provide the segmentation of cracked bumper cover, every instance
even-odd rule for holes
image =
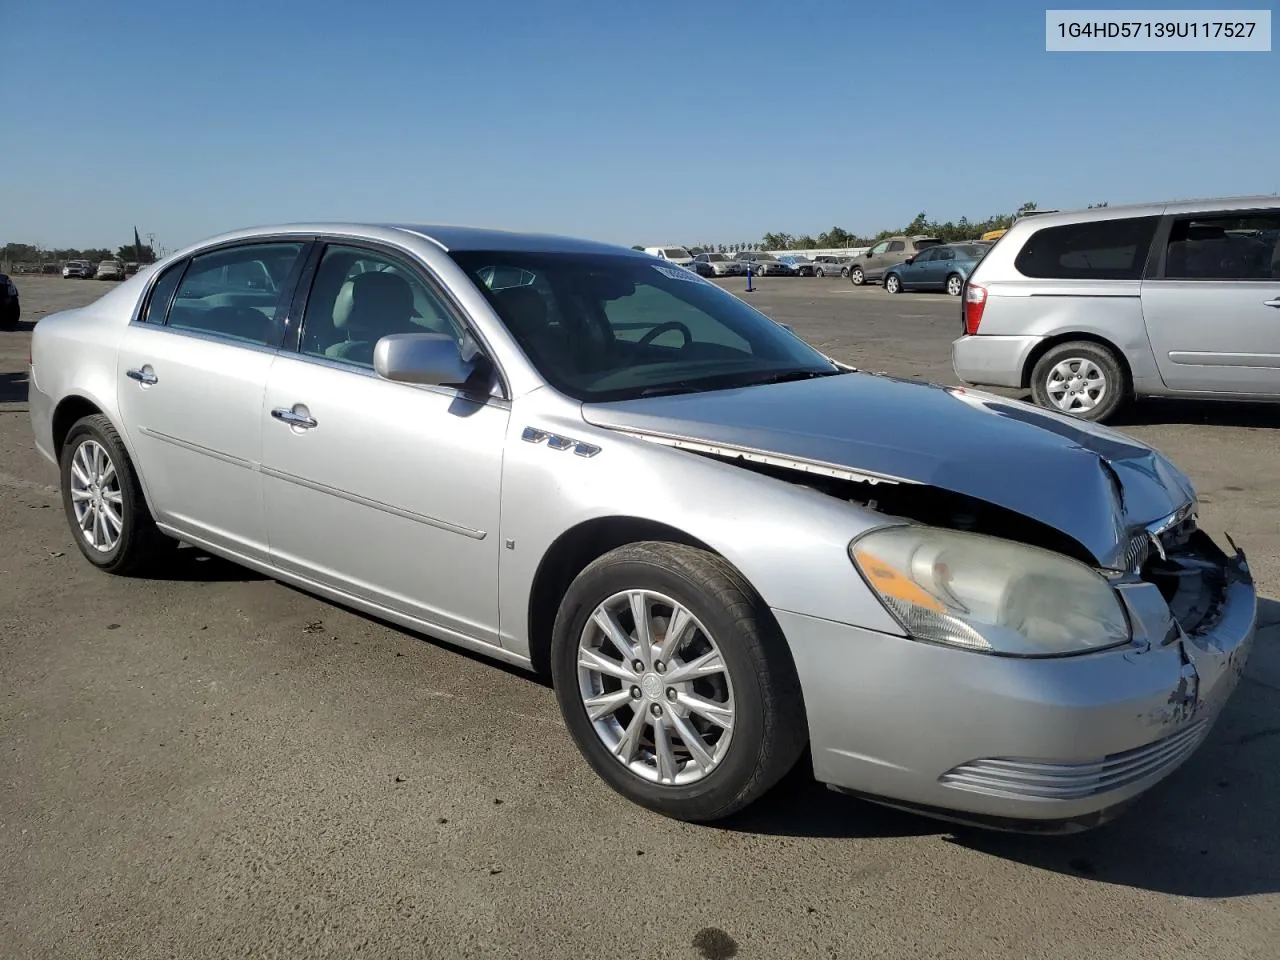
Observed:
[[[1225,561],[1228,577],[1211,625],[1189,636],[1174,624],[1163,595],[1149,582],[1119,588],[1134,627],[1134,643],[1096,653],[1049,659],[996,657],[925,643],[783,611],[775,612],[795,657],[805,697],[816,778],[836,788],[927,813],[982,823],[1003,822],[1042,830],[1052,823],[1094,826],[1169,775],[1202,744],[1242,675],[1256,630],[1256,593],[1242,555]]]

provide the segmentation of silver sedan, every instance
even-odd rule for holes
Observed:
[[[58,466],[69,532],[86,560],[107,573],[137,575],[163,566],[180,540],[421,633],[551,676],[569,734],[600,778],[634,802],[676,818],[712,822],[760,798],[806,755],[819,781],[885,803],[982,824],[1065,829],[1096,825],[1168,775],[1200,745],[1238,681],[1255,629],[1255,590],[1242,554],[1221,549],[1196,527],[1196,496],[1185,476],[1155,450],[1113,432],[991,396],[868,375],[831,361],[779,324],[692,272],[626,249],[567,239],[466,229],[330,223],[236,232],[188,248],[131,278],[90,306],[45,317],[33,332],[29,406],[36,446]]]

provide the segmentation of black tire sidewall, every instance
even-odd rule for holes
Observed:
[[[62,449],[60,460],[61,493],[65,516],[77,546],[88,561],[103,570],[116,571],[131,563],[142,534],[139,517],[150,519],[146,504],[141,502],[140,489],[129,458],[114,430],[101,423],[102,418],[94,416],[79,420],[70,430]],[[71,468],[76,451],[85,440],[94,440],[108,453],[117,475],[122,496],[122,527],[120,539],[110,551],[100,552],[93,548],[79,531],[71,498]]]
[[[577,745],[597,774],[618,792],[645,807],[667,814],[689,819],[712,817],[736,798],[755,775],[765,736],[764,697],[759,680],[760,663],[744,643],[731,616],[720,602],[704,592],[686,574],[661,564],[622,558],[616,562],[590,566],[567,591],[555,626],[552,654],[552,674],[562,716]],[[636,776],[608,753],[588,717],[579,692],[576,661],[579,639],[592,612],[606,598],[628,589],[648,589],[665,594],[691,611],[714,637],[728,669],[735,703],[735,727],[728,754],[711,774],[695,783],[681,786],[660,786]]]
[[[1031,377],[1032,398],[1036,405],[1052,411],[1092,422],[1104,422],[1116,413],[1128,395],[1128,382],[1122,367],[1112,350],[1100,344],[1087,341],[1077,341],[1057,345],[1045,353],[1034,366]],[[1108,389],[1102,403],[1083,413],[1070,413],[1059,408],[1048,395],[1044,385],[1048,371],[1056,364],[1071,357],[1085,357],[1095,362],[1102,368],[1107,379]]]

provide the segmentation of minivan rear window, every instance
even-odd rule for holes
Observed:
[[[1024,276],[1041,279],[1090,279],[1135,280],[1141,278],[1159,218],[1158,216],[1101,220],[1043,228],[1032,233],[1015,259],[1015,268]]]

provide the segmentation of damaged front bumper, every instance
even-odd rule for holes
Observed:
[[[1099,824],[1175,770],[1202,744],[1243,673],[1256,629],[1256,592],[1243,554],[1228,556],[1198,530],[1178,552],[1152,561],[1142,576],[1117,585],[1134,630],[1131,644],[1090,654],[1034,659],[984,655],[775,610],[796,660],[807,707],[815,776],[831,786],[883,802],[951,819],[1013,829],[1086,829]]]

